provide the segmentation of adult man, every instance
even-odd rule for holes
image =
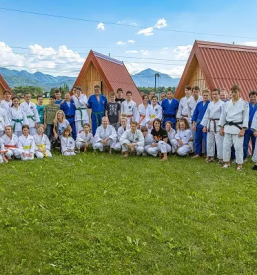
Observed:
[[[163,111],[161,106],[158,104],[158,100],[157,96],[153,96],[152,98],[151,105],[148,105],[147,109],[146,110],[146,115],[145,119],[146,123],[146,127],[147,127],[150,133],[153,127],[153,122],[155,118],[162,120],[162,115]]]
[[[166,121],[171,121],[173,124],[173,128],[176,129],[176,114],[178,110],[179,105],[179,101],[176,99],[175,99],[171,90],[170,89],[167,93],[167,98],[163,100],[161,106],[163,110],[163,115],[162,126],[164,129]]]
[[[3,94],[4,98],[1,102],[1,103],[0,107],[6,110],[7,114],[9,112],[9,108],[12,106],[12,102],[11,97],[12,96],[10,91],[9,90],[5,90]]]
[[[192,157],[195,158],[199,158],[202,153],[202,144],[204,140],[205,148],[206,148],[207,137],[207,133],[203,131],[203,125],[201,125],[201,122],[203,118],[209,104],[210,103],[209,98],[209,90],[205,89],[207,90],[203,90],[202,94],[203,96],[203,100],[197,103],[192,117],[192,121],[193,125],[192,127],[195,132],[195,143],[196,155]]]
[[[107,117],[103,117],[102,120],[102,125],[97,128],[96,133],[94,137],[94,144],[93,146],[94,150],[98,149],[102,152],[104,149],[105,148],[109,148],[109,153],[111,153],[113,148],[114,148],[116,142],[117,134],[114,127],[110,125],[109,126],[109,121]]]
[[[212,91],[212,97],[213,101],[209,103],[209,104],[206,111],[201,123],[204,127],[203,132],[207,133],[207,157],[206,161],[208,162],[212,162],[214,161],[215,149],[215,145],[216,143],[217,155],[220,163],[222,163],[223,157],[223,136],[221,136],[219,132],[220,128],[218,124],[221,114],[224,103],[220,98],[220,92],[217,88]]]
[[[82,130],[83,130],[83,126],[85,123],[89,123],[89,118],[87,110],[87,106],[88,100],[86,95],[82,93],[82,91],[81,87],[76,87],[76,90],[74,90],[74,93],[71,98],[72,99],[74,103],[76,108],[75,115],[75,123],[76,133],[77,133]]]
[[[224,102],[228,101],[227,100],[227,92],[225,88],[221,88],[220,93],[220,99]]]
[[[191,86],[187,85],[185,87],[185,97],[181,98],[181,99],[179,103],[178,111],[177,112],[177,119],[184,118],[188,119],[188,107],[187,103],[189,98],[191,97],[192,93]]]
[[[38,95],[37,98],[37,102],[38,104],[36,106],[40,120],[40,124],[44,124],[44,117],[45,109],[45,105],[43,105],[43,97],[42,95]]]
[[[33,102],[29,101],[31,100],[31,96],[30,93],[25,93],[24,96],[24,102],[20,104],[20,107],[27,117],[29,125],[28,124],[30,131],[30,135],[34,136],[36,133],[36,126],[40,121],[40,120],[36,106]]]
[[[88,104],[87,103],[88,108],[92,110],[91,114],[92,130],[93,135],[95,135],[97,127],[98,127],[101,125],[101,121],[105,114],[105,111],[107,102],[107,98],[103,95],[101,94],[101,90],[99,85],[95,85],[94,88],[94,95],[92,95],[89,97]]]
[[[7,151],[5,154],[5,155],[8,159],[12,159],[10,158],[14,157],[20,160],[21,156],[21,152],[19,148],[18,150],[18,138],[13,132],[12,126],[5,126],[5,134],[1,137],[4,146]]]
[[[138,155],[142,154],[144,151],[144,137],[141,131],[137,129],[138,123],[133,121],[132,120],[130,130],[125,131],[121,137],[120,140],[120,142],[122,146],[122,152],[124,153],[124,157],[128,157],[130,151],[131,152],[137,152]]]
[[[61,97],[61,93],[60,90],[55,90],[55,99],[56,97],[55,104],[57,105],[61,105],[59,104],[63,101]]]
[[[127,118],[127,125],[130,125],[130,122],[133,121],[137,121],[138,117],[138,112],[136,103],[133,101],[132,100],[132,93],[131,91],[127,91],[126,94],[126,99],[123,103],[122,101],[121,110],[121,116]]]
[[[116,94],[117,92],[117,97],[115,98],[115,102],[119,102],[121,104],[124,100],[125,102],[125,98],[123,98],[123,92],[122,88],[118,88]]]
[[[257,95],[256,91],[251,91],[249,94],[249,100],[250,98],[249,107],[249,120],[248,127],[245,132],[244,137],[244,142],[243,146],[244,148],[244,162],[246,162],[248,157],[249,142],[251,141],[252,143],[252,153],[254,153],[256,138],[252,129],[251,128],[254,115],[257,109],[257,105],[256,101],[257,99]]]
[[[231,89],[232,99],[225,103],[224,107],[222,111],[219,123],[220,129],[220,134],[224,135],[223,148],[223,158],[224,164],[223,168],[227,168],[230,166],[231,150],[231,146],[234,145],[237,165],[238,165],[237,170],[242,170],[243,158],[243,143],[245,131],[248,127],[249,115],[249,104],[240,98],[240,93],[241,89],[239,85],[234,85]]]
[[[60,108],[64,113],[66,118],[69,122],[72,129],[72,135],[73,139],[76,139],[77,134],[75,124],[75,113],[76,109],[73,99],[72,101],[69,93],[67,93],[66,92],[64,101],[60,104]]]

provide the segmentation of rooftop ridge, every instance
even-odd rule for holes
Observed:
[[[96,57],[112,62],[120,65],[124,65],[123,62],[113,58],[97,52],[96,51],[92,51],[95,56]]]

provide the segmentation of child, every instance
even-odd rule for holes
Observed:
[[[7,114],[6,110],[0,107],[0,136],[1,138],[4,134],[4,132],[5,126],[10,124],[8,113]]]
[[[149,105],[148,101],[149,99],[148,95],[143,95],[142,97],[143,103],[142,103],[138,106],[139,120],[139,125],[140,127],[145,126],[146,126],[146,111]]]
[[[128,127],[127,124],[127,119],[128,118],[125,117],[121,118],[121,125],[118,129],[117,134],[117,142],[114,147],[114,150],[119,151],[121,151],[121,147],[120,140],[121,137],[125,131],[130,129],[129,125]]]
[[[34,139],[36,147],[35,152],[36,157],[41,159],[45,157],[52,157],[52,155],[50,151],[51,149],[50,142],[48,138],[44,133],[45,129],[43,124],[39,124],[37,128],[37,133],[38,134],[34,135]]]
[[[0,106],[1,108],[5,109],[8,114],[9,109],[12,105],[12,101],[11,99],[12,95],[10,91],[9,90],[5,90],[3,93],[3,95],[4,99],[1,101]]]
[[[25,160],[23,161],[29,160],[33,160],[34,158],[35,147],[35,143],[33,137],[34,136],[29,135],[29,133],[30,129],[28,125],[23,125],[22,128],[22,134],[19,138],[18,146],[21,151],[21,160]]]
[[[152,135],[148,132],[148,128],[146,126],[142,126],[144,127],[141,127],[141,131],[143,134],[145,143],[144,146],[144,153],[143,151],[142,156],[147,156],[147,151],[151,146],[151,145],[155,143],[155,141]]]
[[[4,146],[3,141],[0,137],[0,163],[8,162],[8,160],[5,154],[7,153],[7,151]]]
[[[63,155],[68,156],[72,155],[76,155],[76,153],[74,151],[75,147],[75,143],[74,139],[70,136],[71,134],[71,129],[67,128],[65,130],[64,128],[63,134],[61,138],[61,151]]]
[[[117,91],[117,97],[115,98],[115,102],[117,102],[121,104],[122,104],[123,101],[125,101],[125,98],[123,98],[123,92],[122,88],[118,88]]]
[[[91,129],[90,124],[86,123],[85,123],[83,127],[83,131],[80,131],[77,136],[76,143],[76,148],[80,150],[83,149],[85,153],[89,145],[93,145],[93,136],[91,132]]]
[[[153,127],[153,122],[155,119],[156,118],[162,120],[162,112],[163,114],[162,107],[158,104],[158,100],[157,96],[153,96],[151,100],[151,105],[148,106],[146,110],[146,116],[145,120],[146,124],[145,126],[148,127],[148,130],[150,134]]]
[[[42,124],[44,124],[44,117],[45,109],[45,105],[43,105],[43,97],[42,95],[38,95],[37,98],[37,102],[38,104],[36,106],[38,113],[41,125]]]
[[[170,121],[166,121],[165,126],[166,132],[167,130],[168,138],[168,143],[170,146],[171,144],[172,146],[171,141],[175,138],[176,132],[173,128],[173,123]],[[173,147],[172,148],[172,153],[175,153],[175,151]]]
[[[5,156],[9,159],[11,159],[13,157],[19,159],[21,158],[21,152],[18,148],[18,136],[16,136],[13,132],[12,126],[6,126],[5,129],[5,133],[2,138],[3,143],[5,148],[7,151],[5,154]]]
[[[193,142],[192,132],[191,132],[189,124],[187,119],[185,118],[181,118],[179,121],[178,125],[178,129],[174,139],[171,142],[174,153],[175,151],[178,155],[182,156],[185,156],[189,154],[192,150]]]
[[[132,121],[136,121],[138,118],[138,112],[136,103],[132,100],[132,93],[131,91],[127,91],[126,94],[126,100],[122,102],[121,107],[121,113],[122,117],[126,117],[127,119],[127,125],[129,126],[131,122]]]
[[[111,93],[110,94],[110,103],[109,101],[106,105],[106,109],[105,113],[109,120],[110,125],[112,125],[115,129],[117,132],[119,125],[120,117],[121,113],[120,111],[121,107],[120,103],[116,102],[115,101],[115,93],[113,92]]]

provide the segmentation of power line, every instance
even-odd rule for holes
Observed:
[[[98,23],[102,23],[108,25],[114,25],[126,27],[142,28],[142,29],[150,27],[127,24],[104,21],[102,21],[75,17],[71,17],[60,15],[55,15],[46,13],[42,13],[17,9],[6,8],[4,7],[0,7],[1,10],[30,14],[41,16],[45,16],[49,17],[66,19],[87,22]],[[244,38],[245,39],[257,39],[257,38],[251,37],[233,35],[221,34],[210,33],[198,32],[188,31],[163,28],[152,27],[153,29],[154,30],[170,32],[185,33],[191,34],[206,35],[216,36],[225,37]]]

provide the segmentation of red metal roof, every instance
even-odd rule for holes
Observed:
[[[229,91],[232,85],[237,84],[241,86],[242,90],[242,97],[246,100],[248,100],[248,95],[251,90],[257,90],[257,48],[248,46],[219,43],[200,41],[195,41],[195,42],[185,68],[176,92],[176,97],[181,98],[184,94],[184,86],[187,85],[191,74],[193,70],[191,64],[196,57],[208,85],[211,90],[215,88],[225,88]]]
[[[4,89],[5,90],[10,90],[8,91],[12,92],[11,88],[9,86],[0,73],[0,83]]]
[[[79,75],[74,84],[74,86],[81,85],[86,74],[87,69],[91,61],[92,62],[101,76],[105,85],[107,86],[108,90],[116,92],[117,88],[122,88],[125,95],[127,91],[131,91],[133,96],[133,100],[139,104],[142,100],[141,96],[135,84],[126,67],[123,62],[93,51],[91,50],[83,66]]]

